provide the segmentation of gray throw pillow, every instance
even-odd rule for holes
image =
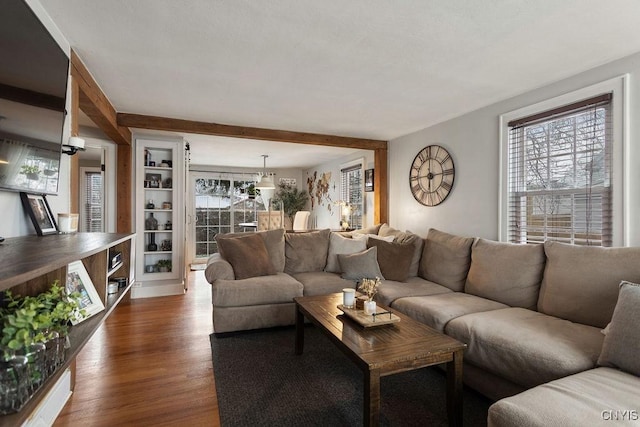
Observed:
[[[351,254],[347,255],[343,254],[338,254],[338,259],[342,272],[342,278],[350,280],[354,280],[358,281],[364,278],[377,278],[384,279],[377,260],[377,247],[372,247],[363,252],[355,254]]]
[[[277,273],[272,264],[263,239],[258,234],[252,233],[243,236],[218,240],[218,244],[223,251],[225,259],[232,265],[235,277],[237,280],[260,276],[273,275]]]
[[[326,272],[340,273],[341,269],[337,258],[338,254],[352,254],[361,252],[366,250],[366,241],[343,237],[337,233],[331,233],[329,245],[329,249],[327,259],[327,264],[325,268]]]
[[[605,337],[602,350],[598,360],[598,365],[618,368],[634,375],[640,376],[640,342],[640,329],[637,324],[640,317],[640,285],[631,282],[621,281],[617,303]]]

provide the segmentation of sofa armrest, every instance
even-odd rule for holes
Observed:
[[[205,270],[205,276],[208,282],[212,284],[215,281],[219,279],[228,280],[234,280],[235,276],[233,268],[229,262],[223,259],[219,253],[214,253],[216,254],[211,255],[207,263],[207,266]]]

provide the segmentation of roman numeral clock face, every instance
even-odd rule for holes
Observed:
[[[447,150],[438,145],[430,145],[421,150],[416,156],[411,167],[409,180],[412,194],[417,201],[426,206],[436,206],[443,202],[449,194],[453,186],[455,172],[453,160]]]

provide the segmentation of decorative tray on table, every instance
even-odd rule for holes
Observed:
[[[399,322],[401,319],[396,315],[390,311],[379,307],[376,308],[376,314],[365,314],[364,310],[353,308],[346,308],[341,304],[336,307],[343,312],[348,317],[352,319],[365,328],[386,325]]]

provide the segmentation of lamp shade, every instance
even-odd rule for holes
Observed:
[[[259,190],[267,189],[267,190],[271,189],[271,190],[275,189],[275,186],[271,178],[267,175],[263,175],[260,180],[255,186],[256,189],[261,189]]]

